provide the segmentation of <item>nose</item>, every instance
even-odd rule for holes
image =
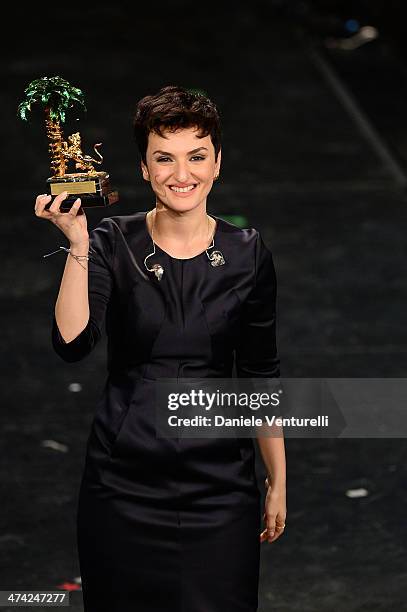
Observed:
[[[174,173],[174,179],[179,183],[187,183],[189,178],[190,178],[190,174],[186,162],[178,162],[175,168]]]

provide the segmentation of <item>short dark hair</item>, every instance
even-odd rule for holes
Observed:
[[[198,127],[199,131],[199,137],[210,135],[215,151],[215,161],[221,146],[221,137],[220,114],[215,104],[203,93],[198,90],[190,89],[173,85],[169,85],[161,88],[156,94],[145,96],[137,103],[133,120],[134,134],[142,161],[146,164],[146,154],[148,143],[148,134],[153,131],[162,137],[162,130],[175,131],[180,128]]]

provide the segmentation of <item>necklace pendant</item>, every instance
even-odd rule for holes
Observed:
[[[209,255],[209,258],[212,266],[215,267],[225,264],[225,260],[222,253],[220,251],[216,250],[214,252]]]
[[[159,281],[161,280],[163,275],[164,271],[163,267],[159,264],[154,264],[152,268],[153,272],[154,270],[155,275]]]

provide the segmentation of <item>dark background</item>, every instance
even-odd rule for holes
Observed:
[[[2,553],[0,589],[78,588],[78,568],[75,537],[75,510],[86,441],[96,402],[105,378],[105,339],[83,363],[65,364],[52,350],[50,336],[52,315],[66,256],[41,257],[68,242],[56,227],[34,216],[34,201],[49,175],[47,144],[42,112],[34,108],[27,125],[15,116],[26,85],[36,77],[60,75],[84,91],[88,113],[69,113],[65,134],[80,129],[85,152],[91,153],[93,143],[103,141],[104,164],[120,194],[120,204],[86,213],[92,229],[102,217],[151,209],[155,204],[152,192],[140,176],[138,152],[132,138],[131,120],[136,101],[169,83],[204,89],[220,108],[224,134],[221,174],[208,198],[208,211],[218,215],[244,215],[248,225],[260,229],[274,257],[278,281],[278,345],[284,377],[404,377],[407,365],[406,284],[407,89],[405,8],[401,1],[227,2],[186,3],[179,0],[169,3],[96,3],[92,5],[33,5],[28,11],[19,4],[10,7],[4,30],[2,55],[3,221],[1,228],[2,401],[0,546]],[[259,612],[406,611],[406,446],[404,438],[387,439],[287,440],[287,528],[278,542],[262,544]],[[377,38],[352,50],[341,49],[341,42],[356,35],[366,25],[376,27]],[[82,611],[80,592],[72,592],[72,610]],[[365,489],[365,496],[349,497],[347,491]],[[261,487],[263,472],[259,461],[258,472]]]

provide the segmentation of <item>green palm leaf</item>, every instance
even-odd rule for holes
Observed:
[[[83,93],[79,88],[73,86],[67,81],[59,76],[52,77],[44,77],[32,81],[24,91],[25,95],[25,99],[18,105],[17,116],[23,120],[27,120],[27,115],[31,110],[32,105],[38,103],[42,104],[44,108],[48,108],[51,120],[65,122],[66,111],[76,105],[86,111]]]

